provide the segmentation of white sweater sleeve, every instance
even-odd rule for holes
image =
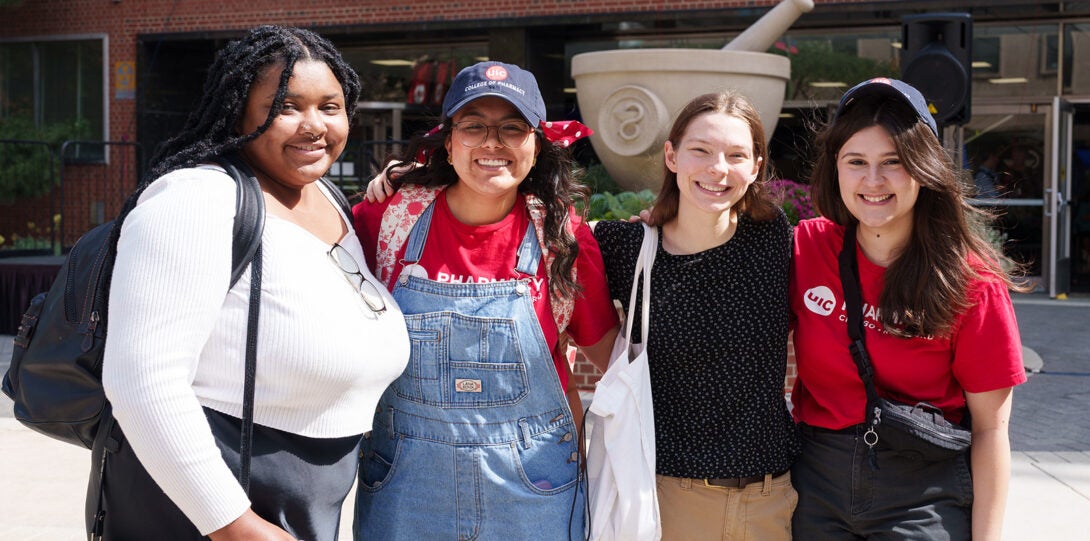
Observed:
[[[240,516],[251,504],[222,457],[192,386],[199,358],[223,306],[230,279],[232,227],[235,210],[235,184],[223,172],[202,168],[175,171],[154,182],[142,196],[140,204],[126,217],[120,238],[110,293],[108,331],[103,370],[103,385],[125,437],[153,479],[203,534],[219,529]]]

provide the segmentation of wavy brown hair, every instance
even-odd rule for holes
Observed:
[[[926,124],[920,121],[912,108],[898,99],[859,97],[817,136],[818,154],[811,181],[813,202],[822,215],[840,225],[858,222],[843,202],[839,186],[837,157],[842,146],[858,131],[878,125],[889,134],[902,164],[909,176],[921,185],[913,210],[912,231],[903,253],[887,268],[879,303],[879,319],[889,333],[902,337],[949,336],[957,316],[968,308],[968,291],[972,281],[987,272],[1016,290],[1021,288],[1003,268],[1008,259],[979,234],[992,216],[968,204],[958,172],[936,136]]]
[[[766,188],[769,171],[768,147],[765,141],[765,132],[758,113],[746,97],[735,91],[704,94],[693,99],[679,113],[672,126],[667,139],[675,148],[679,148],[681,140],[690,124],[699,116],[708,113],[719,113],[740,119],[750,127],[752,137],[754,158],[760,160],[759,170],[755,180],[748,188],[737,206],[740,212],[744,212],[754,221],[766,221],[778,216],[778,208],[771,199]],[[677,217],[680,196],[676,173],[664,165],[664,180],[652,211],[651,223],[664,224]]]

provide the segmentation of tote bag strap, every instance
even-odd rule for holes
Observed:
[[[628,343],[632,343],[633,316],[636,304],[637,290],[639,286],[639,279],[642,273],[644,280],[641,309],[641,335],[642,343],[647,344],[649,327],[651,271],[658,248],[658,229],[643,223],[644,234],[641,249],[636,261],[634,272],[626,321],[625,337]]]

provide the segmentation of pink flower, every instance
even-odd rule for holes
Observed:
[[[817,217],[817,213],[813,207],[810,197],[810,186],[786,179],[773,179],[768,182],[767,186],[772,199],[782,207],[790,223],[797,224],[799,220]]]

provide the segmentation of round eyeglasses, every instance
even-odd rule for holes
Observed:
[[[345,248],[335,242],[328,254],[337,265],[345,278],[359,293],[372,312],[377,315],[385,312],[387,308],[382,295],[376,286],[363,275],[357,262]]]
[[[463,121],[452,124],[452,129],[458,136],[459,141],[464,147],[475,148],[482,146],[487,140],[489,130],[496,130],[498,141],[505,147],[514,149],[524,146],[534,132],[534,128],[524,121],[513,121],[505,122],[499,125],[486,125],[477,121]]]

